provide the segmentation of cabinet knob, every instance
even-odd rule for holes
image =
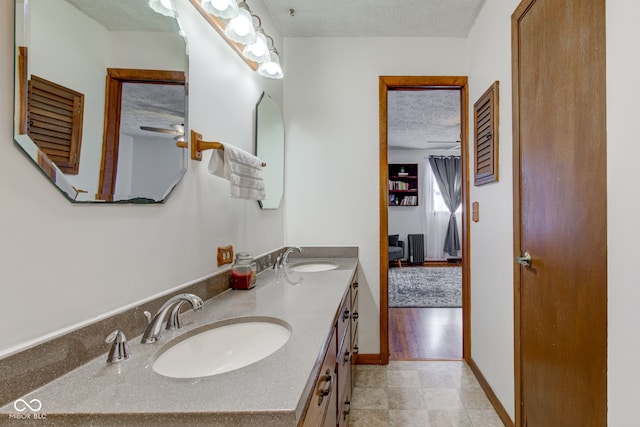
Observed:
[[[343,363],[344,364],[348,363],[349,362],[351,357],[350,358],[350,353],[347,351],[344,356]]]
[[[352,288],[355,289],[357,289],[359,285],[358,281],[354,281],[352,284]]]
[[[352,353],[356,355],[359,354],[359,348],[356,344],[356,346],[354,346],[352,351],[354,352]]]
[[[349,319],[350,317],[350,311],[348,310],[346,310],[343,315],[343,321],[345,321]]]
[[[353,313],[351,317],[352,317],[353,320],[357,320],[359,318],[359,314],[357,311]]]

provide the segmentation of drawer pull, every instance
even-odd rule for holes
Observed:
[[[359,314],[357,311],[353,313],[351,317],[352,317],[353,320],[357,320],[359,318]]]
[[[347,395],[347,398],[344,403],[345,407],[347,407],[343,412],[344,416],[344,420],[346,420],[348,415],[350,414],[351,408],[351,403],[349,398]]]
[[[355,289],[357,289],[359,285],[358,282],[359,281],[354,281],[352,284],[352,288]]]
[[[344,356],[343,363],[344,364],[348,363],[350,360],[350,353],[347,351]]]
[[[325,374],[325,380],[323,380],[327,383],[327,387],[325,389],[321,390],[319,395],[318,406],[322,404],[324,397],[329,395],[331,392],[332,388],[333,380],[330,369],[327,369],[326,373]]]
[[[356,354],[356,356],[359,352],[359,348],[357,345],[353,347],[353,354]]]
[[[350,317],[350,311],[348,310],[346,310],[343,315],[343,321],[345,321],[349,319]]]

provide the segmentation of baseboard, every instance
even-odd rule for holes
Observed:
[[[489,384],[472,358],[466,361],[468,365],[473,372],[477,379],[481,387],[487,396],[499,417],[506,427],[514,427],[515,425],[505,409],[493,391]]]
[[[357,357],[357,364],[360,365],[380,365],[381,363],[381,359],[380,354],[358,354]]]

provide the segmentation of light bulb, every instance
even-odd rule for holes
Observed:
[[[208,12],[219,17],[226,19],[230,19],[236,17],[238,14],[238,6],[236,0],[202,0],[202,7]]]
[[[245,46],[242,53],[247,58],[253,61],[260,63],[266,62],[270,60],[270,54],[265,34],[261,27],[256,28],[256,39],[255,43]]]
[[[232,19],[227,25],[225,29],[225,35],[232,40],[246,45],[253,44],[256,40],[256,33],[253,24],[253,20],[249,11],[247,8],[246,3],[242,2],[239,5],[238,16]]]
[[[279,60],[278,54],[276,50],[271,48],[270,53],[270,60],[266,62],[259,65],[257,70],[259,74],[265,77],[276,79],[279,79],[283,78],[283,72]]]

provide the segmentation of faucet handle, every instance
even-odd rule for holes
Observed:
[[[125,334],[121,330],[117,329],[109,334],[105,339],[105,343],[113,343],[110,349],[109,354],[107,358],[107,362],[110,363],[120,362],[120,361],[129,359],[131,355],[129,349],[127,340]]]
[[[152,314],[148,311],[145,310],[143,313],[147,321],[147,324],[150,324],[152,320]]]

